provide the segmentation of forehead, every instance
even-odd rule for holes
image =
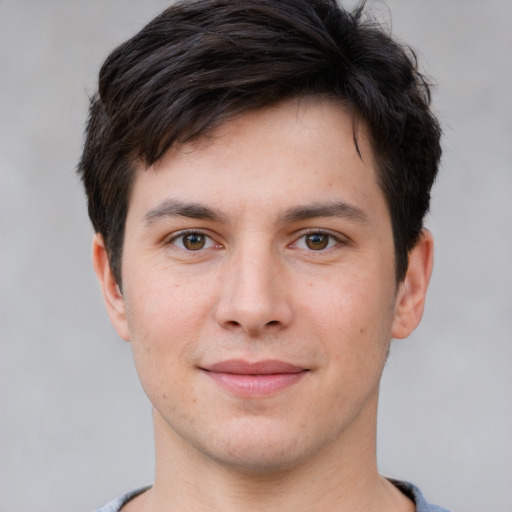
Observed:
[[[355,134],[353,118],[345,106],[332,100],[309,98],[289,100],[270,107],[249,112],[223,124],[210,134],[196,141],[171,148],[161,160],[148,169],[139,168],[136,174],[130,205],[135,201],[146,209],[169,196],[201,203],[219,203],[242,206],[248,201],[259,203],[261,208],[292,207],[296,204],[339,200],[346,196],[353,201],[364,203],[372,196],[380,202],[383,198],[377,180],[373,155],[364,126],[360,123]]]

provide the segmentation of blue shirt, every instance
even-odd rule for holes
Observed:
[[[406,495],[416,503],[416,512],[449,512],[447,509],[434,505],[428,503],[423,496],[420,490],[412,484],[405,482],[395,480],[391,480],[394,485],[398,488]],[[131,491],[119,497],[96,511],[97,512],[119,512],[123,506],[138,495],[150,488],[149,486],[143,488]]]

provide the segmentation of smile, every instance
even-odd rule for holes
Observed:
[[[282,361],[268,360],[252,363],[241,360],[228,360],[211,365],[202,369],[208,377],[214,380],[219,386],[233,394],[242,397],[254,397],[272,395],[296,383],[305,376],[309,369],[293,365]]]

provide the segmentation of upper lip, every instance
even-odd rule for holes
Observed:
[[[264,360],[255,362],[251,362],[240,359],[231,359],[212,364],[201,368],[207,371],[218,373],[226,373],[244,375],[260,375],[273,374],[296,373],[307,370],[307,368],[297,366],[287,362],[278,360]]]

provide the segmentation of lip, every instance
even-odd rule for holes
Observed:
[[[201,368],[207,376],[222,388],[240,397],[253,397],[273,395],[293,385],[299,381],[308,373],[309,369],[278,360],[266,360],[255,362],[250,362],[239,359],[233,359],[220,362]]]

